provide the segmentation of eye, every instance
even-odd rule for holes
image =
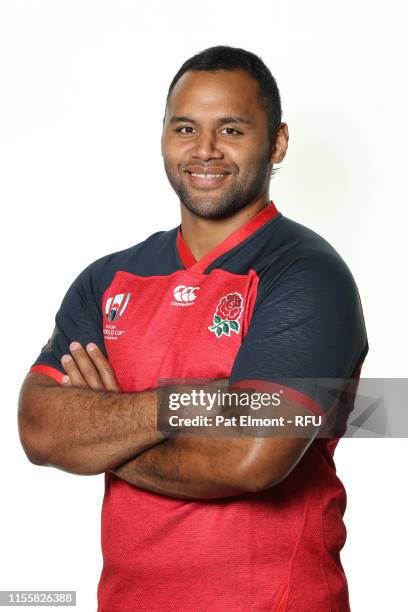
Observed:
[[[183,126],[175,129],[175,130],[177,133],[188,134],[192,134],[195,128],[194,128],[191,126]]]
[[[226,132],[227,135],[242,135],[242,132],[237,130],[234,128],[228,127],[224,127],[226,128],[223,128],[222,132]]]

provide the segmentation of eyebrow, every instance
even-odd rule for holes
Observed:
[[[231,116],[226,116],[218,118],[217,123],[220,125],[228,123],[239,124],[243,123],[249,125],[252,123],[249,119],[237,116],[229,115]],[[170,122],[171,124],[183,122],[184,123],[189,123],[196,124],[197,122],[193,119],[187,116],[181,116],[175,115],[171,117]]]

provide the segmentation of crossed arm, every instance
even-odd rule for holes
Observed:
[[[59,385],[48,377],[34,373],[28,375],[21,390],[19,406],[19,426],[21,442],[29,459],[38,465],[50,465],[78,474],[96,474],[109,470],[118,477],[132,485],[166,496],[184,499],[209,499],[226,497],[267,489],[281,481],[295,466],[307,449],[313,438],[256,438],[242,437],[214,438],[175,436],[167,438],[157,430],[157,395],[155,390],[138,393],[121,393],[112,368],[96,345],[87,345],[86,350],[76,342],[70,345],[71,354],[61,358],[66,375],[63,385]],[[286,415],[309,414],[302,407],[288,403],[285,407]]]

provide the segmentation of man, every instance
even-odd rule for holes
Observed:
[[[369,346],[359,296],[353,277],[338,253],[319,235],[284,216],[269,199],[268,190],[274,164],[282,162],[288,146],[288,126],[281,122],[280,96],[275,80],[261,59],[246,50],[214,46],[184,63],[169,86],[161,146],[167,177],[180,200],[181,226],[154,234],[140,244],[92,263],[71,285],[56,316],[56,329],[23,383],[18,421],[23,446],[32,463],[54,466],[76,474],[105,474],[105,494],[102,512],[102,547],[104,564],[98,590],[99,612],[146,610],[259,610],[321,612],[349,610],[347,584],[339,555],[345,541],[345,491],[335,472],[333,453],[339,437],[317,437],[315,433],[302,437],[208,437],[165,434],[157,429],[157,389],[172,380],[228,380],[232,389],[280,390],[284,414],[333,415],[333,399],[316,383],[316,379],[357,380]],[[346,418],[352,404],[346,402],[342,416]]]

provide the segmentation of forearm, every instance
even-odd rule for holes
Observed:
[[[39,459],[35,463],[54,466],[76,474],[97,474],[119,465],[165,439],[157,430],[157,403],[155,390],[138,393],[118,393],[110,391],[98,391],[86,388],[51,386],[45,378],[38,375],[29,375],[24,383],[20,397],[19,410],[19,425],[23,446],[32,448]]]
[[[135,486],[171,497],[191,499],[207,499],[227,497],[249,492],[258,492],[276,485],[287,476],[300,460],[312,441],[316,432],[316,428],[305,428],[302,437],[295,437],[294,426],[290,425],[297,415],[310,416],[308,409],[285,400],[281,412],[288,420],[286,436],[252,437],[239,435],[239,429],[235,429],[235,436],[225,438],[193,437],[179,436],[169,439],[120,466],[112,470],[117,476]]]
[[[246,477],[247,458],[251,455],[251,450],[256,442],[250,438],[230,439],[214,439],[199,437],[181,437],[169,439],[111,471],[126,482],[150,491],[172,497],[186,499],[209,499],[235,496],[252,490],[252,484]]]

